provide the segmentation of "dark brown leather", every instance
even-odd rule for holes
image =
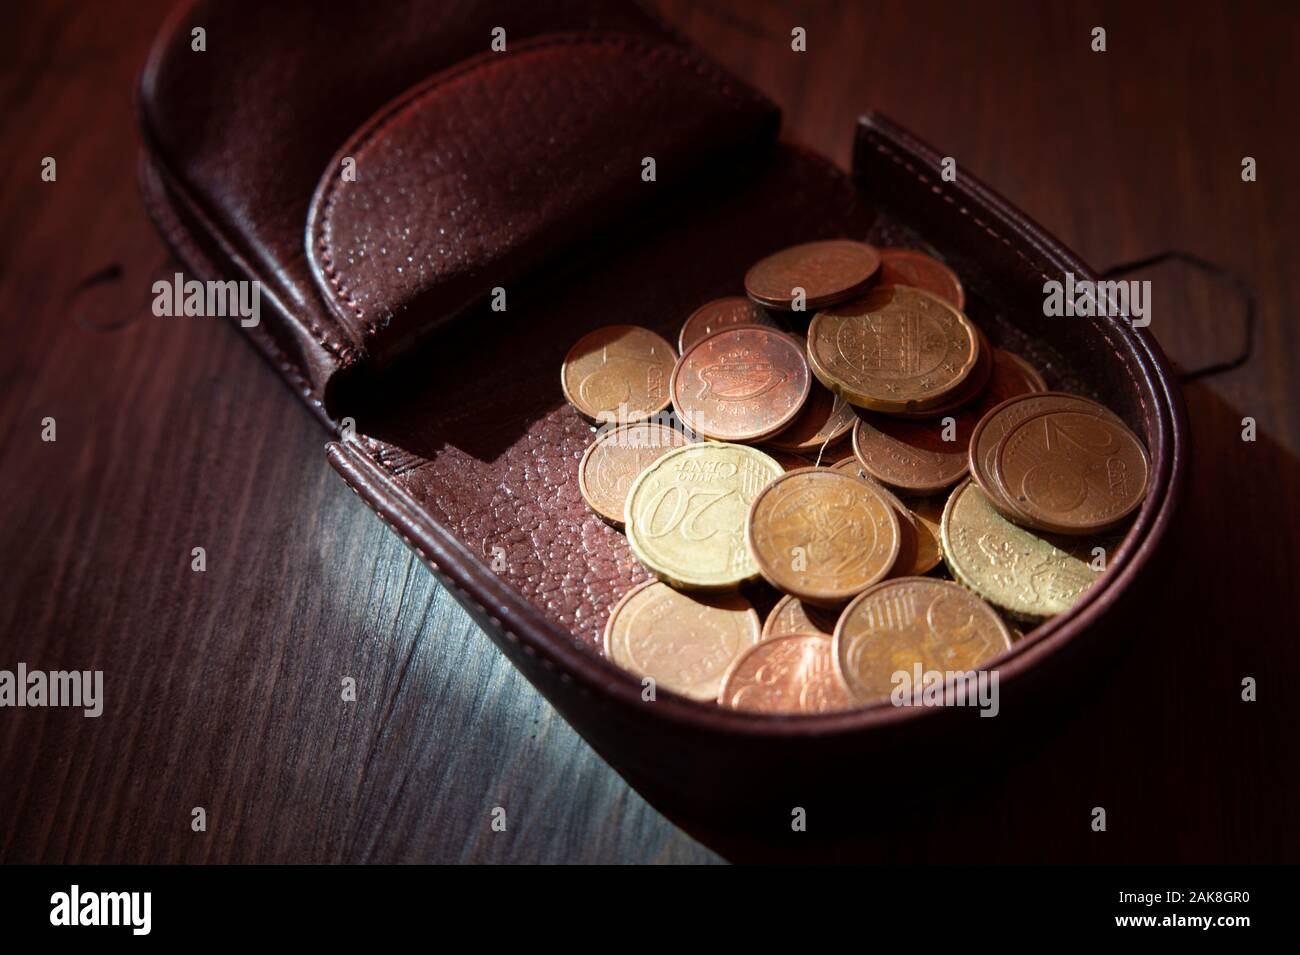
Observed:
[[[544,37],[513,46],[508,54],[485,52],[416,86],[366,123],[338,151],[317,188],[308,222],[309,254],[318,289],[342,330],[341,355],[351,361],[356,351],[380,367],[388,365],[410,346],[539,263],[560,258],[577,240],[597,233],[636,208],[670,193],[718,158],[765,146],[777,129],[777,113],[773,105],[676,45],[624,34],[574,34]],[[360,176],[350,183],[339,175],[344,157],[353,158]],[[643,180],[643,158],[655,160],[655,179]]]
[[[413,86],[487,49],[494,26],[508,27],[507,42],[514,45],[538,34],[582,30],[628,33],[648,39],[671,39],[668,30],[638,6],[616,0],[557,0],[525,4],[471,0],[388,0],[381,6],[344,0],[290,0],[274,3],[193,0],[178,5],[162,29],[141,77],[138,110],[146,153],[175,221],[203,236],[201,243],[224,262],[228,277],[261,280],[263,305],[270,307],[271,360],[291,368],[320,414],[327,383],[350,358],[345,334],[335,334],[332,318],[306,265],[303,234],[310,201],[336,150],[381,107]],[[198,26],[206,31],[207,52],[193,51],[190,32]]]
[[[939,155],[882,117],[859,120],[852,176],[793,144],[768,142],[771,114],[761,99],[688,52],[648,17],[569,2],[533,22],[572,30],[576,21],[630,29],[635,38],[541,39],[501,58],[481,57],[433,80],[452,61],[482,50],[502,6],[458,4],[455,30],[431,27],[415,42],[390,36],[423,17],[362,27],[349,12],[313,25],[305,42],[272,18],[253,20],[268,36],[243,37],[255,49],[302,61],[260,74],[255,102],[221,105],[212,84],[235,77],[178,65],[189,24],[211,12],[205,4],[175,19],[160,39],[141,96],[148,151],[142,181],[156,219],[194,271],[265,276],[278,287],[274,346],[261,345],[309,400],[357,423],[327,454],[347,482],[426,562],[529,678],[604,756],[660,806],[688,825],[833,795],[880,763],[937,746],[960,752],[964,733],[990,732],[968,714],[878,706],[817,718],[754,717],[662,695],[652,704],[642,701],[640,684],[601,658],[598,639],[611,603],[644,575],[619,535],[588,510],[576,489],[576,465],[593,432],[562,400],[557,371],[567,347],[587,329],[614,322],[642,324],[673,337],[685,315],[707,298],[737,293],[746,267],[767,252],[803,240],[844,235],[931,249],[953,262],[968,286],[968,310],[994,340],[1031,356],[1054,386],[1101,396],[1144,435],[1152,454],[1152,485],[1132,534],[1110,560],[1110,573],[1073,610],[1029,634],[999,663],[1004,705],[1084,677],[1081,665],[1123,627],[1125,603],[1168,526],[1181,482],[1186,435],[1177,388],[1150,337],[1119,319],[1044,319],[1042,283],[1066,271],[1093,278],[1085,264],[963,169],[954,183],[939,178]],[[331,32],[354,26],[367,32],[348,58],[347,124],[329,115],[329,137],[312,127],[331,111],[314,100],[297,116],[312,65],[332,91],[340,69],[318,52],[295,52],[308,41],[338,52],[345,44]],[[338,194],[336,223],[309,238],[325,285],[313,285],[304,252],[310,189],[331,179],[348,149],[362,154],[361,178]],[[176,116],[182,102],[202,102],[223,113],[213,125],[233,138],[190,140],[194,121]],[[653,151],[673,158],[654,185],[621,178],[623,165]],[[592,104],[590,82],[565,95],[565,71],[641,91]],[[273,174],[295,198],[270,197],[259,173],[284,160],[296,172]],[[535,165],[544,156],[564,174],[553,205]],[[493,313],[480,298],[491,286],[509,281],[508,312]],[[341,306],[325,265],[350,255]],[[325,396],[325,383],[358,363],[372,370]],[[477,127],[458,139],[451,117],[472,102]],[[596,112],[589,123],[564,117],[571,101]],[[642,129],[649,116],[679,118],[673,129]],[[408,254],[423,266],[415,276],[394,277]],[[410,4],[435,24],[440,3]],[[486,215],[449,215],[464,200]],[[622,142],[602,145],[599,132],[612,127]],[[639,204],[641,187],[655,190],[653,206]],[[366,169],[383,169],[381,181],[365,183]],[[531,200],[514,206],[512,182]]]

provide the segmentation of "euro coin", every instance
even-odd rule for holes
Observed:
[[[768,483],[784,473],[777,461],[755,448],[729,443],[706,442],[672,450],[657,459],[636,478],[628,494],[625,519],[628,544],[638,560],[660,579],[684,589],[727,589],[758,576],[758,569],[745,542],[745,523],[751,503]]]
[[[596,514],[620,529],[623,525],[627,493],[636,477],[651,463],[669,450],[692,443],[681,431],[655,422],[639,422],[602,430],[583,455],[578,468],[579,489],[583,498]]]
[[[867,589],[845,608],[834,633],[835,662],[841,677],[855,698],[864,703],[888,698],[901,672],[911,676],[919,663],[922,672],[965,672],[977,669],[1011,647],[1010,630],[985,601],[956,583],[925,577],[890,579]]]
[[[838,612],[806,603],[793,596],[786,595],[775,604],[765,620],[762,631],[762,638],[766,640],[776,636],[798,633],[819,633],[827,637],[831,636],[838,616]]]
[[[653,679],[658,686],[695,700],[716,700],[729,667],[743,652],[760,640],[759,617],[751,605],[737,594],[699,596],[683,593],[657,581],[647,581],[626,594],[613,609],[605,629],[605,652],[608,659],[639,677]]]
[[[789,425],[767,439],[765,443],[774,448],[797,452],[810,452],[825,448],[849,434],[856,421],[856,414],[849,404],[814,380],[810,386],[810,393],[800,412]],[[806,347],[798,336],[790,336],[800,342],[801,348]]]
[[[762,576],[776,588],[810,603],[833,606],[841,604],[888,573],[897,558],[900,541],[899,519],[889,501],[868,484],[827,468],[809,468],[787,473],[766,486],[753,501],[746,525],[746,540]]]
[[[996,477],[995,458],[998,445],[1011,429],[1028,419],[1048,410],[1072,410],[1101,415],[1111,414],[1100,405],[1083,397],[1062,392],[1043,392],[1012,397],[994,405],[983,413],[972,432],[969,447],[969,467],[971,476],[984,492],[992,506],[1005,516],[1018,521],[1025,520],[1012,507]]]
[[[877,249],[867,244],[850,240],[827,240],[796,245],[769,255],[750,268],[744,279],[745,291],[758,304],[788,311],[798,304],[798,292],[802,289],[804,307],[810,311],[853,298],[868,287],[879,269],[880,259]]]
[[[921,530],[916,517],[907,505],[896,495],[869,475],[854,456],[833,466],[833,470],[849,475],[867,483],[890,503],[899,522],[900,542],[896,560],[886,576],[893,577],[920,575],[933,568],[934,564],[930,564],[923,569],[918,566]]]
[[[761,307],[744,297],[734,296],[714,300],[700,307],[687,318],[680,331],[678,341],[679,351],[683,354],[699,341],[722,328],[743,324],[757,324],[775,328],[775,323]]]
[[[881,266],[878,280],[880,284],[904,285],[922,289],[939,296],[959,310],[963,310],[965,305],[964,292],[960,281],[955,273],[940,261],[922,252],[907,249],[881,248]]]
[[[817,312],[807,332],[809,362],[814,374],[825,386],[858,407],[885,412],[916,412],[942,405],[976,367],[980,351],[979,335],[965,315],[943,300],[927,292],[906,286],[878,286],[853,302]]]
[[[599,328],[585,335],[570,349],[563,362],[561,373],[562,390],[569,403],[583,416],[598,423],[620,424],[643,420],[668,407],[670,400],[669,384],[676,357],[671,344],[652,331],[637,326],[617,325]]]
[[[816,714],[848,709],[856,705],[834,669],[832,638],[815,632],[783,635],[760,643],[747,650],[735,661],[725,677],[718,701],[723,707],[759,713],[782,714]]]
[[[782,332],[757,325],[727,327],[701,340],[682,356],[671,376],[671,395],[678,417],[694,432],[718,441],[756,441],[779,432],[796,418],[809,395],[812,381],[806,360],[797,341]]]
[[[1093,540],[1052,538],[1010,523],[993,508],[979,486],[968,480],[953,491],[942,514],[941,529],[945,561],[954,578],[996,607],[1020,619],[1041,620],[1067,611],[1101,574],[1093,568]]]
[[[994,457],[997,480],[1013,510],[1029,519],[1035,527],[1055,533],[1078,535],[1096,534],[1111,528],[1129,516],[1145,498],[1149,474],[1149,461],[1145,445],[1121,422],[1112,415],[1100,415],[1093,411],[1048,410],[1015,426],[999,443]]]

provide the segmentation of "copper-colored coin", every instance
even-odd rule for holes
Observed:
[[[958,584],[929,577],[910,577],[884,581],[863,592],[845,609],[836,627],[834,642],[836,665],[843,681],[858,700],[868,702],[888,698],[895,684],[894,675],[905,671],[910,677],[918,663],[923,671],[960,672],[974,670],[1011,647],[1011,636],[1005,624],[988,604]]]
[[[569,350],[562,365],[561,384],[566,398],[582,416],[600,423],[621,424],[645,419],[668,407],[670,400],[669,383],[675,359],[672,345],[652,331],[637,326],[616,325],[599,328],[585,335]]]
[[[843,438],[824,448],[819,448],[815,454],[809,453],[812,462],[821,466],[831,467],[848,460],[856,461],[851,442],[852,428],[849,433]]]
[[[890,503],[899,522],[900,536],[899,550],[894,563],[886,577],[912,576],[922,574],[931,569],[932,565],[922,570],[917,565],[921,544],[920,536],[921,532],[916,517],[907,505],[891,491],[868,474],[855,457],[851,457],[833,466],[833,470],[852,476],[869,484]]]
[[[757,324],[775,328],[776,324],[761,307],[744,297],[732,296],[711,301],[700,307],[687,318],[679,333],[679,351],[683,354],[699,341],[723,328],[743,324]]]
[[[764,452],[777,461],[786,472],[808,467],[812,464],[810,460],[792,452],[776,449],[769,447],[763,447]]]
[[[880,248],[881,266],[878,281],[882,284],[904,285],[923,289],[939,296],[959,310],[964,310],[964,291],[956,274],[942,262],[924,253],[908,249]]]
[[[746,526],[746,542],[763,578],[780,590],[819,605],[834,605],[843,602],[884,577],[895,563],[900,542],[899,522],[891,503],[868,484],[827,468],[809,468],[782,475],[764,488],[751,505]]]
[[[941,498],[930,497],[909,500],[907,504],[911,510],[916,522],[918,540],[916,560],[913,571],[914,575],[923,575],[937,567],[944,559],[941,524],[945,500]]]
[[[1049,410],[1070,410],[1103,415],[1111,414],[1104,407],[1083,397],[1062,392],[1044,392],[1016,396],[1003,400],[984,411],[972,432],[969,444],[969,464],[971,476],[985,493],[991,505],[1005,517],[1017,520],[1024,520],[1011,505],[998,481],[995,469],[995,456],[998,445],[1011,429],[1028,419]]]
[[[655,422],[639,422],[602,430],[583,455],[578,468],[579,490],[585,501],[600,517],[617,527],[622,527],[627,494],[634,480],[647,467],[670,449],[692,443],[681,431]]]
[[[996,365],[996,353],[979,326],[973,326],[979,341],[979,351],[975,366],[963,382],[939,405],[919,411],[893,411],[889,413],[898,417],[927,420],[956,413],[966,406],[970,405],[985,392],[991,381]]]
[[[1132,513],[1145,497],[1149,473],[1149,460],[1145,446],[1128,428],[1112,416],[1080,411],[1055,410],[1044,412],[1017,425],[999,442],[994,458],[996,478],[1013,510],[1034,522],[1034,526],[1061,534],[1091,534],[1111,528]]]
[[[683,593],[657,581],[648,581],[631,590],[616,604],[606,625],[604,645],[607,658],[640,677],[652,677],[659,686],[695,700],[716,700],[726,672],[739,655],[760,640],[759,616],[747,600],[735,594],[700,596]]]
[[[857,459],[869,475],[889,487],[903,493],[928,494],[940,491],[956,483],[966,474],[968,466],[967,445],[958,440],[944,441],[944,434],[947,429],[942,419],[930,421],[914,421],[873,414],[863,414],[853,432],[853,445]]]
[[[1031,364],[1021,356],[1015,353],[999,349],[999,354],[1005,360],[1018,366],[1025,379],[1031,386],[1028,390],[1032,392],[1047,392],[1047,384],[1042,374]]]
[[[811,381],[809,397],[800,412],[790,424],[765,442],[770,446],[779,449],[794,451],[816,451],[848,435],[857,420],[852,407],[840,397],[832,393],[816,381]],[[796,336],[790,336],[796,340],[803,341]]]
[[[865,413],[854,432],[854,447],[867,471],[883,483],[907,493],[927,494],[947,488],[965,476],[970,466],[969,451],[974,433],[985,412],[1007,399],[1033,390],[1037,383],[1026,374],[1024,366],[1010,360],[1009,353],[991,348],[991,373],[978,401],[941,417],[915,420]],[[946,434],[954,440],[943,440]]]
[[[838,614],[831,610],[806,603],[793,596],[786,595],[775,604],[764,623],[762,631],[762,639],[767,640],[777,636],[800,633],[819,633],[828,637],[832,635]]]
[[[752,442],[775,434],[796,419],[811,390],[811,378],[805,357],[797,342],[785,333],[756,324],[727,327],[699,341],[681,357],[671,377],[671,396],[678,415],[695,433],[718,440]]]
[[[867,244],[850,240],[827,240],[792,246],[766,257],[750,268],[745,277],[745,290],[751,299],[767,307],[790,310],[795,303],[796,289],[803,289],[805,309],[813,310],[851,299],[864,290],[874,278],[880,265],[877,249]]]
[[[720,705],[733,709],[774,714],[812,714],[830,712],[851,708],[856,704],[838,677],[834,664],[832,638],[818,633],[785,634],[755,645],[738,658],[727,673],[718,701]]]
[[[957,309],[929,292],[905,286],[878,286],[851,303],[817,312],[808,328],[808,360],[815,375],[824,385],[858,407],[887,412],[922,411],[942,404],[949,399],[976,367],[981,346],[974,325]]]

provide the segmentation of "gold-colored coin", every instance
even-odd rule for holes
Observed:
[[[880,286],[853,302],[818,312],[808,326],[808,360],[814,374],[827,388],[859,407],[886,412],[919,412],[943,404],[975,369],[981,348],[977,331],[963,313],[933,294],[907,286]]]
[[[613,609],[605,629],[605,652],[608,659],[638,676],[653,678],[659,686],[695,700],[716,700],[728,669],[741,653],[761,640],[758,614],[744,597],[734,594],[700,596],[683,593],[657,581],[647,581],[626,594]]]
[[[898,518],[889,501],[870,485],[828,468],[808,468],[787,473],[771,482],[754,499],[746,526],[746,541],[762,576],[772,585],[807,602],[825,606],[843,603],[887,574],[897,558],[901,534]]]
[[[842,683],[834,667],[832,638],[819,633],[798,633],[784,635],[759,643],[743,653],[727,672],[718,701],[720,705],[733,709],[772,714],[813,714],[845,710],[856,704]]]
[[[1067,611],[1101,574],[1091,567],[1093,540],[1051,538],[1013,524],[1000,515],[977,485],[968,479],[953,491],[943,512],[941,528],[945,561],[954,578],[998,608],[1023,619],[1042,619]]]
[[[563,362],[561,373],[562,390],[569,403],[583,416],[598,423],[619,424],[643,420],[667,408],[670,402],[669,383],[677,357],[672,345],[654,332],[638,326],[616,325],[599,328],[585,335],[570,349]]]
[[[943,560],[941,524],[945,501],[942,497],[913,498],[905,502],[911,511],[916,521],[918,537],[917,555],[913,575],[923,575],[938,566]]]
[[[603,429],[584,454],[579,464],[578,477],[580,494],[595,513],[616,527],[623,527],[627,494],[635,478],[651,463],[669,450],[692,443],[681,431],[655,422],[639,422],[632,424]]]
[[[917,569],[921,546],[920,535],[922,531],[915,516],[907,505],[895,494],[868,474],[854,456],[835,465],[832,469],[865,482],[890,503],[899,522],[900,536],[899,549],[894,563],[886,577],[919,576],[932,568],[933,564],[923,569]]]
[[[887,698],[895,685],[895,674],[904,672],[911,676],[917,663],[923,671],[962,672],[976,669],[1011,647],[1010,632],[994,610],[976,595],[957,584],[928,577],[910,577],[883,581],[860,594],[842,613],[834,635],[835,662],[841,677],[856,698],[866,703]]]
[[[671,450],[643,470],[629,491],[625,516],[627,538],[633,554],[659,579],[685,589],[728,589],[758,576],[758,569],[745,543],[745,525],[750,505],[764,487],[785,472],[771,456],[748,446],[718,442],[708,442]]]
[[[763,640],[782,635],[802,633],[819,633],[828,637],[832,635],[838,614],[834,611],[808,604],[793,596],[788,595],[781,598],[773,607],[763,625],[762,636]]]

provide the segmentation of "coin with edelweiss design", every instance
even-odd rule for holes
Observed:
[[[639,422],[601,430],[580,461],[578,471],[579,490],[583,498],[596,514],[617,528],[623,526],[627,494],[634,480],[649,464],[668,451],[692,443],[680,430],[655,422]]]
[[[980,598],[956,583],[925,577],[909,577],[884,581],[863,592],[844,610],[837,625],[834,638],[836,664],[846,686],[860,702],[872,702],[888,698],[894,686],[894,673],[912,673],[918,663],[923,671],[954,672],[972,671],[1011,647],[1011,633],[994,610]]]
[[[756,497],[748,515],[745,538],[762,576],[777,589],[814,604],[834,606],[847,600],[886,575],[894,565],[900,545],[900,523],[891,503],[869,484],[828,468],[808,468],[788,473],[768,484]]]
[[[797,633],[778,636],[749,648],[733,663],[725,678],[718,702],[724,707],[762,713],[785,714],[809,714],[831,712],[850,708],[856,704],[841,682],[834,665],[832,637],[817,633]]]
[[[660,579],[684,589],[728,589],[757,576],[759,571],[745,543],[745,525],[750,506],[764,486],[784,473],[780,465],[762,451],[738,444],[706,442],[672,450],[649,465],[635,481],[628,494],[625,519],[628,544],[638,560]]]
[[[658,581],[647,581],[626,594],[614,608],[606,625],[604,647],[607,658],[637,676],[653,678],[659,686],[696,700],[717,700],[726,671],[742,652],[760,641],[759,617],[748,601],[735,593],[703,596],[682,593]]]
[[[585,418],[602,423],[628,423],[644,419],[668,407],[670,400],[669,384],[676,357],[672,345],[652,331],[637,326],[616,325],[599,328],[583,336],[568,352],[561,368],[561,386],[566,399]]]
[[[732,296],[711,301],[700,307],[687,318],[680,331],[678,341],[679,351],[683,354],[699,341],[722,328],[744,324],[756,324],[776,328],[775,323],[761,307],[744,297]]]
[[[671,395],[678,416],[691,430],[703,436],[724,441],[755,441],[781,431],[797,417],[811,389],[811,376],[800,345],[784,332],[762,326],[745,325],[724,328],[699,341],[679,359],[671,377]]]
[[[798,290],[803,290],[804,309],[813,310],[851,299],[868,287],[879,269],[880,259],[877,249],[867,244],[850,240],[824,240],[788,247],[764,258],[749,269],[744,280],[745,290],[751,299],[766,307],[789,310],[797,305]]]
[[[942,514],[941,529],[945,561],[954,578],[996,607],[1021,619],[1039,620],[1067,611],[1101,574],[1093,568],[1093,548],[1100,542],[1090,538],[1051,538],[1013,524],[995,510],[979,487],[969,479],[953,491]]]

